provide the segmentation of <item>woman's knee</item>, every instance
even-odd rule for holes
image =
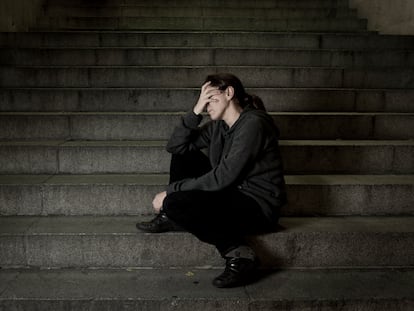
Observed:
[[[176,193],[170,193],[172,194],[168,194],[164,199],[162,209],[164,212],[168,213],[175,208],[173,207],[176,206],[177,206],[177,202],[179,201]]]
[[[180,191],[178,192],[174,192],[166,196],[163,203],[163,211],[172,219],[180,219],[184,218],[189,220],[199,214],[199,209],[201,208],[200,199],[200,191]]]
[[[188,199],[184,194],[183,196],[183,192],[174,192],[172,193],[167,195],[164,200],[162,209],[167,215],[169,217],[173,219],[180,215],[185,214],[189,204],[188,203]]]

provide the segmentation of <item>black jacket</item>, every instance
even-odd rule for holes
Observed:
[[[199,190],[208,191],[219,191],[231,187],[236,187],[242,192],[252,197],[258,202],[266,216],[270,219],[277,218],[280,207],[286,203],[285,183],[283,173],[283,168],[278,145],[279,131],[272,119],[267,113],[248,106],[244,109],[236,122],[229,128],[224,121],[210,121],[199,127],[203,116],[194,114],[192,111],[183,116],[181,122],[175,129],[167,145],[167,151],[171,153],[182,154],[188,151],[206,149],[213,169],[208,173],[197,178],[191,178],[172,183],[167,188],[167,194],[177,191]]]

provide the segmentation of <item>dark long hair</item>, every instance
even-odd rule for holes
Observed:
[[[228,88],[226,87],[232,86],[234,90],[234,96],[237,100],[238,104],[244,109],[248,105],[250,105],[256,109],[266,111],[264,104],[260,97],[246,93],[246,92],[239,78],[232,74],[228,73],[220,73],[216,74],[210,75],[206,78],[205,82],[211,82],[211,86],[218,87],[219,90],[224,90]]]

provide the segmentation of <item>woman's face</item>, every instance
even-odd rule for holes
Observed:
[[[222,120],[227,110],[230,105],[230,101],[229,97],[226,93],[227,89],[222,91],[217,92],[217,88],[213,87],[211,87],[212,94],[214,89],[214,95],[210,96],[210,100],[206,106],[206,108],[207,112],[212,120]]]

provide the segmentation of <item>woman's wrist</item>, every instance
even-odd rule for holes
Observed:
[[[204,105],[203,107],[199,107],[202,105],[196,104],[193,109],[193,111],[195,115],[199,115],[203,112],[204,108]]]

